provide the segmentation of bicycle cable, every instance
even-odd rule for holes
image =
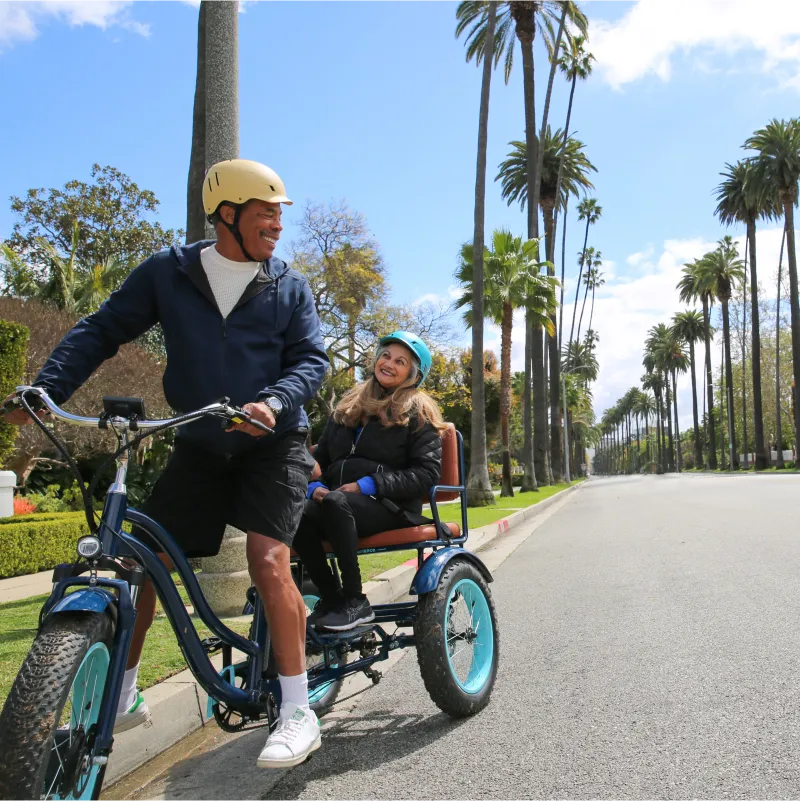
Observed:
[[[84,510],[90,532],[96,534],[98,528],[92,498],[82,477],[79,468],[66,447],[49,429],[27,401],[23,392],[19,397],[20,402],[33,421],[44,433],[47,438],[53,443],[64,458],[80,489],[84,506]]]

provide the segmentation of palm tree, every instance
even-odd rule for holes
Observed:
[[[756,221],[759,216],[773,217],[777,211],[778,201],[771,183],[764,181],[754,160],[744,160],[734,165],[726,164],[726,171],[721,173],[723,180],[717,188],[717,215],[724,224],[729,225],[739,222],[745,224],[750,265],[752,336],[751,358],[752,366],[755,455],[755,470],[763,470],[769,466],[770,460],[764,437],[762,390],[761,383],[761,355],[756,248]],[[745,455],[748,448],[745,441]]]
[[[734,284],[744,280],[743,262],[738,258],[738,251],[730,236],[726,236],[720,241],[717,249],[705,255],[700,261],[700,270],[711,285],[714,294],[720,301],[722,308],[725,363],[726,398],[728,406],[729,421],[735,421],[735,405],[733,395],[733,384],[730,342],[729,304]],[[729,422],[729,432],[732,454],[732,469],[738,470],[738,454],[735,427]]]
[[[561,45],[561,52],[558,58],[558,65],[560,69],[570,82],[571,86],[563,137],[562,155],[557,176],[555,196],[560,196],[560,189],[563,177],[567,141],[577,79],[583,80],[587,79],[592,70],[593,55],[585,50],[587,40],[585,36],[579,34],[568,38]],[[563,305],[565,274],[565,251],[567,220],[567,203],[564,205],[564,219],[562,227],[562,257],[559,322],[558,331],[558,347],[560,352],[562,347],[563,329]],[[554,221],[554,231],[557,227],[559,209],[558,205],[555,210]],[[555,262],[554,252],[548,256],[550,261]]]
[[[695,369],[695,342],[701,341],[704,336],[704,320],[702,314],[695,310],[687,310],[675,314],[673,318],[673,330],[677,339],[689,345],[689,363],[691,372],[692,388],[694,434],[695,454],[695,465],[699,468],[703,463],[703,451],[699,428],[696,376]]]
[[[537,31],[541,34],[550,53],[557,53],[567,20],[584,36],[589,22],[573,0],[561,3],[554,0],[515,1],[501,5],[497,20],[497,35],[491,50],[497,62],[505,52],[505,79],[507,84],[512,69],[515,37],[519,40],[522,54],[525,131],[528,159],[527,173],[528,193],[532,200],[528,207],[528,239],[538,239],[538,200],[539,194],[538,149],[535,113],[535,82],[533,44]],[[533,489],[534,466],[540,481],[547,482],[546,455],[546,384],[544,375],[542,330],[534,328],[529,318],[526,322],[524,417],[525,434],[523,490]],[[457,9],[457,34],[467,31],[467,59],[487,48],[482,0],[462,0]],[[542,132],[546,130],[548,109],[555,65],[554,57],[542,121]],[[536,376],[537,390],[533,395],[535,423],[532,429],[531,407],[532,373]],[[557,18],[559,22],[557,37],[553,29]],[[571,34],[567,29],[568,41]]]
[[[540,155],[542,159],[540,204],[544,221],[548,274],[554,276],[555,213],[560,206],[565,206],[568,197],[594,187],[586,174],[596,169],[585,155],[583,142],[570,137],[565,141],[559,128],[554,134],[548,125],[545,135],[541,140]],[[550,418],[551,422],[550,457],[553,480],[557,483],[562,480],[562,447],[560,388],[560,358],[554,310],[551,322],[554,333],[548,336],[550,375]],[[528,196],[527,169],[527,144],[521,141],[512,141],[510,154],[500,165],[496,180],[501,181],[502,196],[508,203],[519,202],[523,208],[527,206]],[[540,376],[535,376],[536,392],[544,394],[544,370]],[[561,169],[561,185],[557,184]]]
[[[583,302],[576,335],[576,339],[580,340],[580,333],[582,325],[582,321],[588,296],[589,289],[593,287],[594,276],[599,275],[599,269],[602,265],[602,253],[590,247],[585,251],[584,258],[584,267],[586,271],[584,277],[584,284],[585,286]]]
[[[746,141],[744,147],[759,152],[758,167],[764,182],[772,185],[775,189],[784,214],[790,286],[791,329],[793,368],[796,385],[800,378],[800,307],[794,225],[794,207],[798,201],[798,181],[800,177],[800,120],[792,119],[788,121],[773,119],[766,127],[758,130]],[[796,442],[800,434],[800,403],[795,385],[794,396],[794,421]]]
[[[650,443],[649,420],[651,416],[655,414],[656,409],[654,397],[649,392],[639,391],[635,404],[634,410],[638,417],[643,419],[645,424],[646,459],[649,465],[653,461],[650,449]]]
[[[589,198],[582,200],[578,207],[578,216],[579,220],[586,220],[586,225],[584,242],[583,247],[579,255],[579,272],[577,280],[572,322],[570,335],[568,343],[572,341],[573,338],[580,285],[581,285],[586,258],[589,228],[592,225],[602,216],[602,209],[594,198]]]
[[[785,464],[783,456],[782,415],[780,400],[780,363],[781,301],[781,279],[783,255],[786,238],[785,228],[781,241],[777,279],[776,324],[775,371],[776,425],[776,469],[785,469]]]
[[[479,24],[483,33],[483,50],[471,50],[472,42],[468,39],[467,56],[468,61],[474,57],[483,64],[479,118],[474,217],[473,252],[478,257],[474,259],[472,281],[473,292],[472,365],[472,395],[470,468],[467,483],[468,506],[490,505],[495,503],[488,471],[486,436],[484,371],[483,366],[484,276],[484,257],[485,194],[490,90],[497,15],[497,2],[481,3]],[[463,30],[460,20],[456,30],[457,37]]]
[[[682,469],[682,459],[677,398],[677,372],[687,372],[688,362],[680,340],[676,335],[674,327],[667,329],[666,336],[660,339],[656,346],[656,358],[663,366],[669,389],[669,377],[672,376],[672,394],[674,421],[676,460],[675,466],[679,473]]]
[[[708,424],[708,435],[706,440],[707,450],[707,463],[710,470],[717,470],[715,420],[713,394],[713,377],[711,363],[711,339],[710,308],[714,300],[713,288],[707,276],[700,266],[700,259],[684,265],[678,285],[680,301],[690,303],[700,299],[702,303],[704,330],[706,380],[706,393],[708,404],[707,420]]]
[[[593,312],[595,305],[595,297],[596,289],[602,286],[606,283],[602,273],[600,271],[598,266],[594,266],[590,272],[591,278],[591,285],[592,297],[590,309],[590,315],[587,332],[592,330],[591,326],[593,317]]]
[[[213,238],[213,230],[207,221],[202,204],[202,185],[207,169],[217,162],[239,157],[238,85],[238,0],[223,3],[204,1],[199,4],[197,66],[193,116],[193,124],[187,194],[187,243]]]
[[[644,363],[646,370],[650,371],[654,369],[662,375],[664,380],[665,401],[667,416],[667,425],[668,445],[666,462],[668,470],[675,470],[675,455],[673,433],[671,405],[671,390],[669,376],[670,369],[667,346],[671,338],[669,328],[662,322],[650,328],[645,346],[646,353]]]
[[[512,236],[508,231],[494,231],[492,249],[484,254],[485,273],[484,296],[484,315],[501,327],[501,435],[503,459],[503,474],[501,497],[513,497],[509,435],[509,420],[511,404],[511,340],[514,309],[530,306],[530,311],[541,324],[548,328],[550,310],[555,306],[557,281],[552,277],[540,274],[540,264],[538,260],[538,243],[535,239],[523,242],[521,238]],[[474,321],[472,309],[473,248],[468,244],[462,247],[461,264],[456,276],[464,290],[456,303],[456,308],[467,308],[465,319],[470,326]]]
[[[656,420],[656,469],[659,474],[665,472],[663,440],[663,404],[662,400],[663,386],[663,379],[660,372],[656,371],[653,357],[646,353],[643,362],[646,372],[641,381],[643,389],[652,391],[654,398],[654,413]]]

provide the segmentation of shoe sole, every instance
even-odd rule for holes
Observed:
[[[151,714],[149,709],[146,709],[144,714],[137,716],[133,715],[129,718],[115,725],[113,732],[114,734],[121,733],[142,725],[150,720]]]
[[[347,631],[371,622],[375,620],[375,615],[373,611],[369,617],[364,617],[342,626],[325,626],[321,627],[321,630],[326,631]]]
[[[291,758],[283,760],[263,760],[259,757],[256,762],[257,768],[270,769],[276,769],[293,767],[301,764],[307,760],[311,754],[321,747],[321,736],[318,736],[316,740],[305,754],[301,756]]]

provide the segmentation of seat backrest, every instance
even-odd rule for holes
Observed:
[[[455,486],[460,485],[458,440],[454,424],[448,423],[442,438],[442,465],[440,478],[438,483],[442,485]],[[439,492],[436,497],[437,502],[456,500],[459,496],[459,492]],[[423,500],[428,503],[429,498]]]

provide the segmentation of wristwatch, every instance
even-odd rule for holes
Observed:
[[[273,413],[277,421],[279,417],[283,410],[283,404],[277,397],[273,396],[268,396],[264,398],[264,402],[270,409]]]

